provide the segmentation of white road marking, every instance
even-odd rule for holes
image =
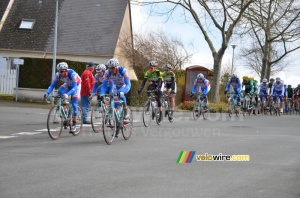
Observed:
[[[12,134],[13,135],[33,135],[40,134],[43,132],[21,132]]]
[[[0,139],[7,139],[16,137],[18,136],[0,136]]]

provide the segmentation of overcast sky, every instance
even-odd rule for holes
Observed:
[[[214,68],[213,67],[213,60],[211,52],[199,29],[191,24],[184,23],[179,20],[175,19],[171,19],[166,23],[156,17],[148,17],[148,13],[140,8],[142,7],[132,5],[132,12],[133,28],[134,32],[145,32],[149,31],[162,30],[167,32],[171,35],[173,35],[180,39],[191,52],[196,52],[189,63],[186,64],[186,67],[192,65],[199,65],[204,66],[210,69]],[[300,84],[300,56],[295,54],[300,54],[300,49],[297,52],[293,54],[294,63],[294,67],[288,69],[288,71],[281,72],[277,74],[273,77],[279,77],[283,79],[286,84],[290,84],[294,87]],[[256,80],[259,80],[258,76],[251,71],[240,65],[239,60],[234,60],[234,66],[239,77],[241,77],[244,75],[250,76],[254,76]],[[222,67],[225,65],[230,66],[232,65],[232,57],[233,51],[231,46],[229,46],[226,51],[223,58]],[[239,48],[242,44],[238,43],[231,43],[238,45],[235,49],[235,57],[237,57]],[[189,45],[193,42],[193,46]],[[219,48],[216,46],[217,50]]]

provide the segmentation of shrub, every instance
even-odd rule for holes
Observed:
[[[220,102],[218,103],[209,103],[210,111],[212,113],[221,112],[219,113],[226,112],[227,112],[227,105],[228,107],[227,103]],[[186,101],[182,103],[181,103],[178,107],[183,110],[187,110],[191,111],[193,110],[194,102],[192,101]]]

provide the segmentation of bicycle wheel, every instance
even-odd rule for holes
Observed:
[[[76,131],[73,133],[71,133],[75,136],[76,136],[81,132],[83,124],[82,113],[81,107],[79,106],[77,106],[78,110],[78,115],[76,121]],[[72,116],[71,121],[73,120],[74,110],[71,106],[70,108],[72,108],[72,112],[71,110],[72,114],[71,114]],[[71,130],[71,126],[70,124],[70,128]]]
[[[234,106],[234,111],[236,115],[236,117],[239,117],[239,114],[240,112],[237,106]]]
[[[125,123],[123,119],[123,127],[121,127],[122,133],[124,139],[127,140],[129,139],[132,133],[133,127],[133,115],[130,109],[128,107],[127,111],[129,111],[129,120],[126,122]],[[123,112],[123,118],[125,117],[124,110]]]
[[[92,108],[91,117],[91,123],[93,130],[95,133],[99,133],[102,129],[103,125],[103,121],[104,109],[99,102],[98,104],[97,104]]]
[[[61,113],[61,108],[58,107],[60,106],[55,106],[51,108],[48,114],[47,123],[47,127],[49,136],[54,140],[55,140],[61,135],[63,127],[63,116]]]
[[[173,111],[169,109],[168,112],[168,119],[171,124],[174,120],[174,111]]]
[[[116,123],[116,119],[112,108],[111,108],[104,113],[103,126],[103,134],[105,142],[109,145],[112,144],[113,141],[115,137],[117,127]]]
[[[193,109],[193,113],[192,111],[194,120],[196,120],[200,117],[201,113],[200,109],[200,105],[198,101],[195,101]]]
[[[161,115],[162,119],[160,120],[159,121],[160,117],[160,113],[159,108],[156,108],[155,111],[156,122],[159,126],[162,122],[163,120],[163,114]],[[163,106],[162,108],[162,112],[164,112]]]
[[[145,127],[148,127],[150,124],[152,120],[153,118],[154,120],[155,115],[152,115],[154,111],[153,108],[152,104],[151,106],[151,102],[149,99],[145,104],[143,108],[143,123]]]
[[[203,114],[202,112],[203,118],[205,120],[207,120],[209,112],[209,108],[205,109],[207,110],[203,110]]]

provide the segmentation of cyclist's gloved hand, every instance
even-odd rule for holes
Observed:
[[[194,95],[194,93],[191,92],[190,95],[191,99]]]
[[[105,95],[104,94],[100,94],[99,97],[101,100],[103,99]]]
[[[203,99],[206,99],[207,96],[204,94],[202,96]]]
[[[45,94],[44,95],[42,99],[44,100],[50,95],[47,93]]]
[[[226,95],[228,91],[224,91],[225,96]]]
[[[142,89],[140,87],[138,90],[138,94],[140,95],[142,91]]]
[[[64,100],[68,98],[68,95],[67,94],[63,94],[62,96],[62,100],[63,98]]]
[[[124,92],[118,92],[118,96],[121,98],[124,97],[125,93],[124,95]]]
[[[155,94],[158,94],[160,90],[159,88],[156,88],[154,91]]]

